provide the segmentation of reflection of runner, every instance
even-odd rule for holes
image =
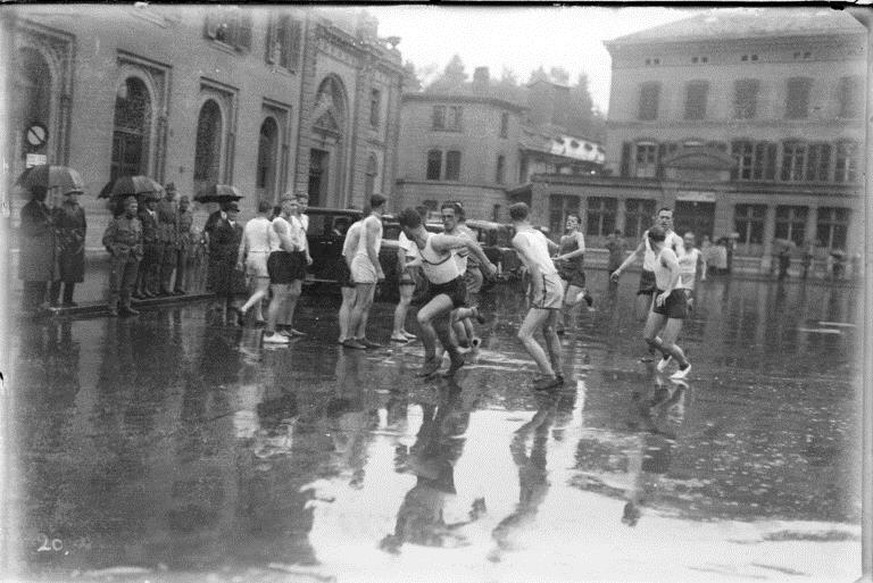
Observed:
[[[657,367],[662,372],[671,358],[679,364],[679,370],[674,373],[671,378],[680,379],[685,378],[690,371],[691,366],[681,348],[675,343],[687,313],[687,300],[686,291],[680,287],[680,272],[678,259],[675,252],[665,244],[666,233],[664,229],[657,225],[648,230],[648,237],[651,247],[656,255],[654,270],[656,287],[655,300],[648,318],[643,335],[646,342],[650,347],[661,352],[663,356]]]
[[[557,335],[557,322],[564,295],[563,285],[550,256],[550,248],[558,248],[555,244],[548,240],[543,233],[533,228],[528,219],[529,211],[527,204],[520,202],[510,206],[510,216],[516,231],[512,244],[519,253],[531,276],[531,306],[518,332],[518,337],[539,367],[541,374],[534,382],[534,388],[539,391],[563,385],[563,375],[560,342]],[[545,339],[548,357],[533,335],[541,329]]]

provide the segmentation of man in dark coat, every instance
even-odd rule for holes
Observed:
[[[24,281],[23,300],[23,310],[25,314],[33,314],[39,311],[45,302],[48,284],[56,279],[58,274],[56,241],[56,237],[52,222],[52,212],[45,202],[47,191],[46,187],[36,186],[31,189],[32,198],[21,210],[19,269],[19,278]]]
[[[59,244],[59,278],[51,283],[50,297],[52,306],[56,308],[59,304],[61,285],[64,284],[63,307],[73,307],[77,305],[73,300],[74,284],[84,282],[85,262],[85,238],[87,225],[84,211],[78,201],[81,190],[72,190],[65,193],[65,200],[61,206],[52,210],[53,221]]]
[[[170,182],[165,187],[165,197],[158,201],[156,210],[158,223],[157,228],[157,234],[159,250],[159,295],[168,296],[173,294],[170,286],[172,275],[177,263],[178,215],[175,198],[176,190],[174,183]]]
[[[142,236],[143,254],[137,276],[137,280],[133,297],[137,299],[151,298],[158,295],[157,282],[158,277],[160,248],[158,237],[158,224],[157,213],[155,209],[156,201],[152,194],[148,193],[143,198],[138,217],[142,227]]]
[[[124,200],[124,213],[111,220],[103,236],[102,243],[110,254],[109,305],[109,316],[131,316],[139,313],[130,306],[132,288],[137,279],[138,266],[143,255],[142,234],[142,227],[137,215],[138,205],[135,197],[131,196]],[[122,306],[119,311],[119,299]]]

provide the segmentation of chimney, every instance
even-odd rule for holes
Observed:
[[[474,71],[473,80],[473,90],[480,93],[485,93],[489,86],[490,81],[489,68],[487,67],[476,67]]]

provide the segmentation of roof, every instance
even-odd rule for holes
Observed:
[[[439,93],[435,92],[419,92],[417,93],[404,93],[402,96],[402,101],[417,101],[438,103],[447,102],[454,102],[477,103],[492,105],[521,112],[528,109],[526,106],[497,97],[486,95],[476,95],[464,92]]]
[[[785,7],[781,8],[752,8],[714,9],[680,20],[651,28],[605,42],[608,47],[648,43],[655,41],[674,42],[685,42],[694,40],[739,39],[856,33],[865,33],[864,27],[848,13],[827,8],[806,8]]]

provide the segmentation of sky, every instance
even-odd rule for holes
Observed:
[[[499,79],[505,66],[512,70],[519,82],[526,82],[532,71],[543,65],[546,71],[553,67],[562,67],[570,73],[571,83],[575,83],[579,73],[587,72],[591,95],[598,108],[605,113],[608,109],[611,61],[603,41],[690,16],[700,10],[653,7],[612,8],[588,7],[492,7],[399,6],[380,7],[371,5],[366,10],[379,20],[379,37],[399,36],[402,40],[398,46],[404,61],[412,61],[419,72],[425,70],[441,72],[454,54],[459,54],[471,79],[475,67],[488,65],[491,77]]]

